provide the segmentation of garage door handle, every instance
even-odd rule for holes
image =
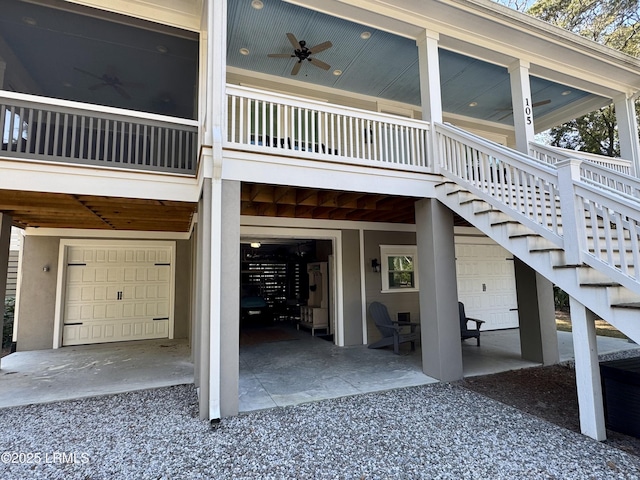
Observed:
[[[65,326],[74,326],[83,325],[83,322],[78,322],[74,323],[64,323]]]
[[[163,317],[159,318],[153,318],[153,321],[156,321],[169,320],[169,317]]]
[[[154,266],[169,266],[172,264],[168,263],[155,263]]]

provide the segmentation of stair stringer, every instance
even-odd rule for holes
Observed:
[[[558,264],[553,252],[562,249],[521,223],[515,215],[509,215],[508,211],[495,209],[488,203],[452,180],[448,180],[436,187],[436,198],[449,208],[498,244],[553,283],[601,318],[605,320],[634,341],[640,344],[640,327],[639,310],[634,308],[628,309],[612,307],[612,295],[609,291],[610,288],[625,289],[631,298],[636,298],[636,294],[621,287],[611,280],[611,286],[581,284],[579,270],[592,269],[585,264],[574,266]],[[532,240],[547,242],[550,249],[547,251],[539,248],[532,251]],[[497,223],[490,213],[499,212],[509,218],[506,223]],[[521,233],[514,237],[512,230],[514,223]],[[485,209],[478,208],[478,202],[483,202]],[[476,197],[473,202],[468,201],[470,197]],[[455,184],[453,192],[448,188]],[[461,195],[465,197],[462,204],[460,199]]]

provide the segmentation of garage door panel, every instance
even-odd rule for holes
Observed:
[[[169,320],[154,321],[153,318],[169,318],[171,309],[170,295],[172,282],[170,266],[154,264],[163,261],[169,263],[172,258],[171,247],[150,248],[112,247],[93,248],[72,246],[67,249],[67,263],[76,265],[67,267],[63,335],[63,345],[156,338],[166,338],[169,333]]]
[[[513,328],[518,326],[517,308],[514,268],[510,253],[498,245],[456,244],[456,267],[459,298],[465,305],[466,312],[468,316],[482,319],[486,321],[482,328],[487,330],[505,328]]]

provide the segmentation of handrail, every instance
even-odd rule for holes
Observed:
[[[198,125],[196,121],[94,105],[4,91],[0,91],[0,131],[2,138],[0,145],[0,156],[25,160],[51,161],[95,166],[137,169],[187,175],[195,175],[197,158]]]
[[[570,158],[562,161],[558,159],[552,164],[533,159],[449,125],[434,124],[441,161],[440,172],[445,176],[488,203],[492,208],[503,212],[564,250],[564,261],[571,265],[585,263],[609,276],[614,281],[640,294],[640,201],[638,197],[638,180],[584,160]],[[634,186],[633,195],[624,191],[619,185],[609,185],[599,176],[625,180],[625,187]]]
[[[280,155],[387,168],[426,172],[432,171],[432,165],[428,157],[429,131],[429,122],[398,117],[392,115],[329,104],[321,101],[303,99],[242,86],[227,85],[227,94],[229,115],[226,147],[264,153],[274,153],[273,148]]]
[[[530,146],[530,152],[532,156],[542,162],[553,165],[572,158],[584,160],[581,165],[581,176],[584,181],[598,186],[607,188],[633,197],[640,198],[640,180],[632,175],[632,163],[627,160],[615,158],[543,145],[532,142]]]
[[[441,162],[441,174],[461,184],[467,189],[489,203],[495,208],[511,216],[516,215],[523,224],[555,244],[562,246],[561,225],[559,219],[558,181],[557,174],[554,168],[532,159],[516,151],[506,148],[448,124],[435,124]]]
[[[567,149],[558,147],[540,144],[536,142],[531,142],[529,146],[531,156],[545,163],[554,164],[560,161],[572,158],[576,158],[589,161],[590,162],[630,176],[632,172],[632,162],[621,158],[612,157]]]

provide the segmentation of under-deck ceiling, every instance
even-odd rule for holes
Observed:
[[[316,189],[312,188],[299,188],[261,184],[243,183],[241,195],[241,215],[297,218],[377,222],[414,224],[415,220],[415,202],[419,199],[412,197]],[[454,222],[457,226],[469,226],[464,220],[456,216]]]
[[[180,232],[189,232],[198,203],[96,196],[0,190],[0,211],[12,216],[14,225],[21,228],[56,228]],[[243,183],[241,193],[241,215],[292,218],[394,223],[415,224],[415,203],[418,199],[413,197],[268,185],[263,184]],[[455,217],[455,225],[468,226],[460,217]]]
[[[0,211],[12,216],[14,225],[21,228],[61,228],[150,231],[189,232],[193,215],[197,207],[197,203],[95,196],[0,190]]]

